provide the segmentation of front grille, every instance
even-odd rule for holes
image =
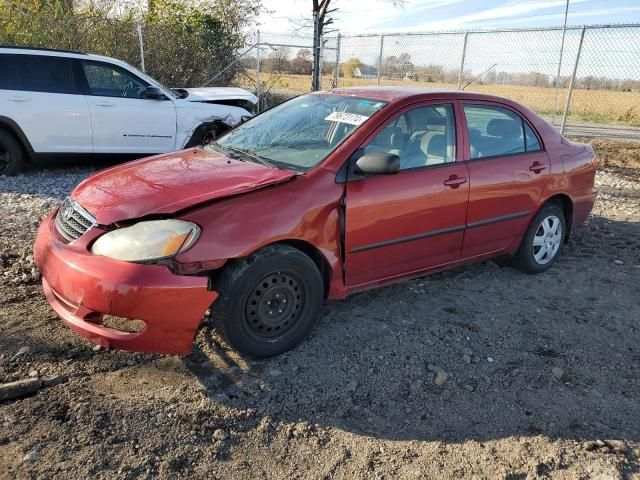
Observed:
[[[69,196],[64,201],[56,214],[55,223],[58,232],[63,238],[69,242],[75,240],[85,233],[89,228],[95,225],[95,218]]]

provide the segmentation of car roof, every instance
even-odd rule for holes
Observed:
[[[57,49],[42,48],[27,46],[22,46],[0,45],[0,53],[27,54],[70,58],[91,59],[105,61],[120,64],[125,63],[115,58],[76,51]]]
[[[461,99],[478,100],[497,101],[502,103],[513,104],[511,100],[502,97],[459,90],[439,88],[409,87],[399,86],[363,86],[359,87],[352,87],[336,88],[328,91],[316,92],[319,93],[359,97],[389,102],[393,102],[413,98],[427,100],[431,97],[441,99]]]

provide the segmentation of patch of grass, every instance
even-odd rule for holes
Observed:
[[[628,142],[597,139],[592,139],[581,137],[570,137],[571,140],[583,143],[588,143],[593,146],[602,167],[609,167],[626,170],[636,170],[640,171],[640,142]]]

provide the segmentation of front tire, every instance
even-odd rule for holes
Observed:
[[[240,352],[253,358],[265,358],[277,355],[289,350],[302,341],[311,330],[317,318],[324,296],[323,279],[315,263],[301,251],[287,245],[276,245],[263,248],[245,259],[237,261],[225,268],[215,282],[215,287],[221,296],[213,303],[212,314],[221,334],[228,343]]]
[[[555,204],[546,204],[533,218],[524,236],[518,251],[514,258],[514,266],[519,269],[528,273],[541,273],[551,267],[559,255],[563,245],[566,229],[566,222],[563,210]]]
[[[12,134],[4,130],[0,130],[0,175],[12,176],[18,173],[23,167],[23,153],[19,143]]]

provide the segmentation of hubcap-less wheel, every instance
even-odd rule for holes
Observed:
[[[304,290],[300,281],[294,276],[287,273],[275,272],[265,277],[254,285],[245,303],[243,322],[248,333],[253,337],[264,341],[287,333],[296,323],[302,310],[301,306],[304,301]]]
[[[540,265],[544,265],[550,262],[556,255],[560,247],[562,240],[562,225],[560,220],[556,215],[551,215],[544,218],[538,227],[535,234],[532,247],[534,260]]]

